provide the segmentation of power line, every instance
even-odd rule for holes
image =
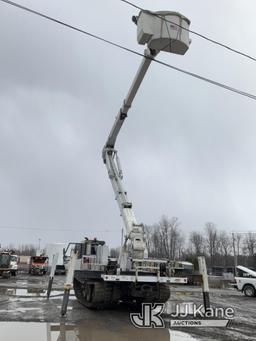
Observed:
[[[1,1],[8,4],[38,16],[66,27],[70,29],[74,30],[103,42],[121,49],[139,56],[146,57],[141,53],[109,40],[101,37],[79,28],[44,14],[14,2],[7,0],[0,0]],[[180,68],[174,66],[156,59],[151,59],[156,63],[160,64],[169,68],[190,76],[209,83],[216,86],[223,88],[227,90],[249,98],[256,100],[256,95],[245,92],[227,85],[213,80],[197,74]],[[150,58],[149,56],[145,58]]]
[[[223,43],[221,43],[204,35],[190,29],[188,29],[172,21],[167,19],[160,15],[155,13],[148,10],[146,10],[139,6],[127,0],[119,0],[131,6],[144,12],[149,13],[155,16],[160,18],[165,21],[175,25],[176,26],[181,28],[197,36],[214,44],[222,47],[242,56],[254,61],[256,61],[256,58],[251,56],[250,55],[235,49]]]
[[[13,230],[13,229],[18,230],[28,230],[36,232],[37,231],[53,231],[70,232],[80,232],[87,233],[86,229],[67,228],[49,227],[34,227],[16,226],[0,225],[0,229],[4,229]],[[95,230],[94,228],[93,232],[111,232],[107,229],[101,230]]]

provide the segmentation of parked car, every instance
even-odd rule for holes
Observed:
[[[55,274],[56,275],[64,275],[66,274],[66,270],[64,265],[56,265]]]

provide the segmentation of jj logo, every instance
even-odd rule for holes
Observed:
[[[142,305],[142,309],[141,313],[131,313],[130,316],[131,321],[135,327],[142,328],[164,328],[164,322],[161,316],[162,311],[163,313],[164,305],[159,303],[154,304],[148,303],[143,303]]]

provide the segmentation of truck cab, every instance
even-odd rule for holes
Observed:
[[[243,266],[238,266],[236,267],[238,275],[238,276],[235,277],[236,285],[237,289],[242,292],[243,292],[245,296],[250,297],[255,297],[256,295],[256,273],[255,271]]]
[[[44,256],[35,256],[31,257],[31,258],[29,270],[29,273],[33,275],[44,275],[47,273],[48,269],[48,257]]]
[[[18,257],[17,255],[13,255],[12,253],[10,261],[11,272],[11,275],[16,276],[18,271]]]
[[[1,251],[0,254],[0,274],[2,277],[9,278],[11,275],[11,253],[7,251]]]

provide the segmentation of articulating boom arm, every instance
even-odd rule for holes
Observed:
[[[137,72],[134,80],[119,112],[116,118],[103,150],[102,156],[107,168],[109,176],[115,195],[125,227],[125,239],[123,252],[127,253],[127,242],[129,241],[131,245],[132,258],[143,258],[144,256],[145,245],[144,240],[144,229],[142,224],[137,224],[136,218],[132,209],[132,203],[128,201],[126,192],[123,187],[122,182],[123,177],[120,163],[117,152],[114,148],[117,137],[138,90],[142,82],[150,64],[156,53],[150,50],[145,50],[145,56]]]

